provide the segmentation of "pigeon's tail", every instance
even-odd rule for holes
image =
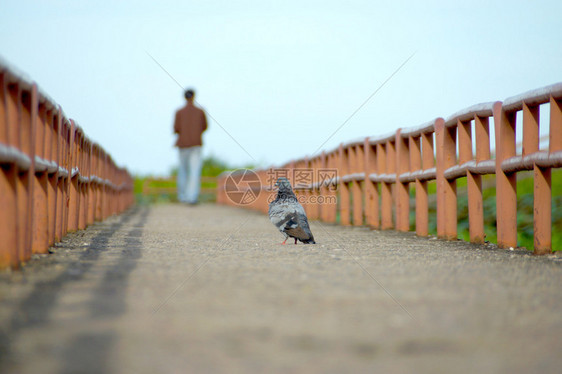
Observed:
[[[309,238],[311,239],[301,240],[304,244],[316,244],[316,242],[315,242],[313,237]]]

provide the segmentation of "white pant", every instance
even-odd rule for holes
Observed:
[[[193,203],[197,203],[200,190],[200,182],[202,162],[201,155],[201,146],[194,146],[192,147],[179,149],[179,166],[177,178],[177,189],[178,199],[180,202]]]

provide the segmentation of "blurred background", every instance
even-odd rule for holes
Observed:
[[[172,124],[175,111],[184,104],[183,88],[195,87],[197,102],[208,112],[209,130],[204,134],[203,201],[215,201],[216,176],[225,170],[246,167],[270,167],[335,147],[342,141],[385,134],[401,127],[412,127],[482,102],[494,101],[562,81],[562,1],[473,1],[460,3],[445,1],[293,1],[119,1],[21,0],[16,2],[0,0],[0,56],[37,82],[82,127],[87,135],[105,148],[119,165],[126,166],[135,176],[135,191],[140,202],[174,201],[177,160]],[[533,228],[532,180],[522,173],[518,185],[518,220],[519,244],[531,249]],[[553,172],[553,247],[562,249],[562,172]],[[495,180],[488,176],[484,188],[487,239],[496,242],[495,213]],[[468,238],[467,202],[462,190],[467,182],[461,179],[458,211],[459,237]],[[549,105],[542,105],[540,116],[548,119]],[[435,234],[435,222],[430,222],[430,232]]]
[[[282,1],[75,1],[12,1],[0,0],[0,55],[39,83],[89,135],[111,153],[117,163],[142,176],[168,176],[177,164],[172,131],[173,114],[184,102],[181,88],[150,58],[149,53],[183,86],[197,89],[197,100],[209,113],[210,127],[204,138],[204,155],[231,167],[279,165],[320,148],[331,149],[346,140],[385,133],[400,127],[415,126],[440,116],[445,117],[472,104],[497,100],[562,80],[561,1],[473,1],[460,3],[444,1]],[[411,55],[415,54],[331,139],[327,140],[371,94],[385,82]]]

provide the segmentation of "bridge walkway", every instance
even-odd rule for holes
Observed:
[[[21,271],[0,273],[0,373],[206,373],[291,372],[482,373],[557,372],[562,365],[560,350],[562,331],[562,256],[535,257],[526,252],[418,237],[410,233],[385,232],[311,222],[317,245],[279,245],[283,238],[263,214],[236,208],[205,204],[194,207],[179,205],[140,206],[69,236],[50,250],[53,254],[32,259]]]

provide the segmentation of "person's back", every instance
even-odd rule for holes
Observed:
[[[191,102],[188,101],[185,106],[178,110],[175,117],[174,130],[178,135],[176,146],[180,148],[183,148],[202,145],[202,133],[206,130],[207,126],[206,117],[204,111],[197,107]]]
[[[194,91],[190,89],[185,92],[185,97],[187,101],[186,105],[176,112],[174,123],[174,132],[179,134],[175,145],[179,148],[179,164],[177,180],[178,196],[178,201],[186,203],[193,204],[197,204],[200,187],[200,178],[202,163],[201,155],[202,139],[202,134],[207,128],[206,116],[203,110],[194,105]]]

